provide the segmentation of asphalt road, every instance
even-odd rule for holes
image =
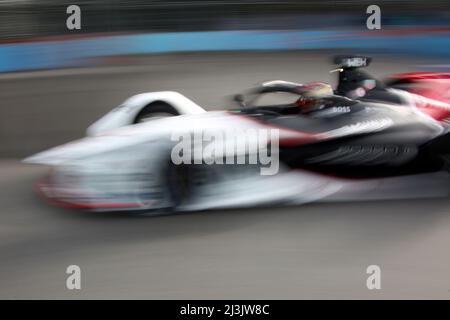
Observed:
[[[207,212],[149,218],[117,214],[95,214],[50,207],[40,201],[32,190],[32,184],[45,173],[46,168],[21,164],[19,158],[81,136],[87,125],[130,95],[144,91],[177,90],[209,109],[226,108],[228,96],[261,80],[282,79],[303,82],[315,80],[332,81],[327,71],[332,68],[326,54],[318,52],[306,53],[212,54],[191,54],[128,58],[100,68],[76,69],[0,75],[0,201],[0,298],[130,298],[177,299],[218,298],[225,299],[258,298],[289,299],[316,298],[427,298],[450,299],[450,199],[439,199],[303,205],[299,207]],[[378,57],[370,71],[377,75],[409,70],[428,61]],[[82,290],[66,290],[66,267],[73,264],[80,265],[82,274]],[[366,267],[377,264],[381,269],[381,290],[368,290],[366,286]]]

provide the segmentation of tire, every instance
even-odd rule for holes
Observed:
[[[133,124],[141,123],[160,118],[164,118],[168,117],[177,116],[181,114],[171,105],[167,103],[163,102],[153,102],[143,108],[136,116],[133,122]]]
[[[167,181],[166,179],[168,193],[172,209],[185,205],[189,205],[195,203],[198,199],[199,191],[203,188],[213,179],[212,172],[209,166],[205,165],[196,165],[184,164],[176,165],[172,163],[169,163],[166,173]]]
[[[175,165],[170,163],[167,169],[167,181],[168,191],[172,209],[174,209],[186,202],[190,198],[192,190],[192,186],[191,175],[192,167],[184,164],[179,165]]]

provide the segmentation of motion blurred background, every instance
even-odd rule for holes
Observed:
[[[53,68],[99,63],[98,57],[106,57],[174,52],[257,50],[284,50],[346,48],[388,52],[447,56],[450,52],[448,23],[450,18],[448,1],[434,0],[430,1],[404,0],[378,1],[377,5],[381,8],[381,30],[368,30],[366,26],[367,15],[366,10],[372,1],[293,1],[245,0],[241,1],[199,0],[184,1],[102,0],[85,1],[19,0],[0,1],[0,18],[2,22],[0,28],[0,72]],[[66,26],[66,8],[74,3],[81,8],[81,30],[68,30]]]
[[[367,0],[356,1],[348,0],[325,0],[307,1],[283,0],[279,1],[265,0],[243,0],[239,1],[219,0],[187,0],[183,1],[165,0],[82,0],[75,1],[64,0],[3,0],[0,4],[0,17],[2,22],[0,33],[2,40],[29,39],[35,37],[62,35],[68,35],[65,25],[66,17],[65,13],[67,6],[75,4],[81,7],[83,14],[83,28],[77,33],[116,32],[172,32],[230,30],[332,29],[350,27],[360,30],[364,28],[366,19],[365,11],[369,5],[376,4],[382,8],[383,28],[422,26],[448,26],[450,4],[444,0],[419,1],[415,0],[382,0],[374,2]]]
[[[450,223],[448,199],[307,205],[299,208],[273,208],[225,211],[148,219],[118,215],[80,213],[46,206],[33,194],[32,185],[47,169],[20,164],[20,159],[42,150],[83,136],[88,125],[131,95],[148,91],[171,90],[179,91],[209,110],[229,107],[229,96],[264,80],[281,79],[299,82],[335,80],[327,73],[332,67],[330,57],[337,53],[360,53],[375,56],[370,72],[382,78],[390,73],[423,70],[448,71],[450,52],[450,2],[435,0],[326,1],[258,0],[225,1],[121,0],[2,0],[0,4],[0,225],[0,298],[301,298],[449,298],[450,282],[448,278]],[[72,292],[65,289],[66,266],[80,264],[84,278],[81,292]],[[382,291],[373,292],[366,289],[366,266],[379,264],[383,272]],[[368,30],[366,9],[371,3],[381,7],[381,30]],[[66,7],[75,4],[81,8],[81,30],[68,30]]]

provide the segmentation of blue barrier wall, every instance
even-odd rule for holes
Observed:
[[[103,36],[73,39],[55,40],[19,43],[8,43],[0,45],[0,72],[7,72],[40,69],[56,68],[81,65],[90,59],[98,57],[138,54],[148,54],[178,52],[209,51],[266,50],[328,49],[335,48],[369,50],[439,56],[450,56],[450,30],[422,30],[405,32],[401,30],[384,32],[380,31],[374,31],[356,32],[351,30],[329,31],[296,31],[222,31],[142,34]]]

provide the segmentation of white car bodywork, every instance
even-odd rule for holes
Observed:
[[[169,163],[171,149],[176,142],[171,139],[172,135],[177,135],[197,129],[208,130],[226,130],[232,124],[235,129],[262,128],[264,126],[224,111],[217,111],[199,114],[184,115],[156,120],[103,132],[39,153],[24,160],[27,163],[42,164],[54,167],[50,180],[40,184],[39,188],[46,198],[55,199],[61,204],[81,208],[100,210],[156,209],[171,207],[167,192],[164,168]],[[298,178],[282,168],[279,174],[272,176],[261,176],[257,169],[237,171],[230,165],[214,165],[208,168],[215,180],[196,187],[195,196],[178,207],[179,210],[194,210],[215,208],[253,206],[276,202],[289,201],[302,193],[305,200],[310,197],[309,193],[315,184],[319,189],[322,181],[307,181],[303,184],[298,184]]]
[[[107,114],[88,128],[88,137],[62,145],[29,157],[24,162],[51,166],[53,168],[51,176],[39,185],[40,192],[51,201],[67,206],[95,210],[142,210],[170,208],[180,210],[193,210],[253,206],[278,203],[296,204],[320,200],[357,200],[383,197],[384,198],[398,197],[398,193],[405,185],[405,178],[388,178],[363,181],[337,178],[300,170],[290,170],[281,165],[277,175],[265,176],[254,171],[259,168],[249,166],[244,168],[231,165],[213,165],[206,168],[209,177],[206,182],[195,186],[195,195],[173,208],[171,186],[168,182],[166,169],[170,161],[171,150],[176,142],[172,137],[199,130],[225,130],[231,126],[235,129],[263,129],[265,125],[225,111],[208,112],[187,98],[178,93],[170,91],[141,94],[131,97],[120,106]],[[182,115],[132,125],[132,121],[140,110],[155,101],[163,101],[173,106]],[[421,190],[420,196],[433,196],[448,192],[442,188],[442,184],[447,185],[448,175],[438,177],[434,173],[426,190]],[[280,139],[302,138],[301,133],[290,130],[280,130]],[[423,184],[426,178],[422,177],[409,177],[409,184],[414,184],[418,180]],[[413,197],[419,196],[409,193]]]
[[[177,92],[171,91],[163,91],[161,92],[154,92],[135,95],[129,98],[120,105],[111,111],[87,128],[86,135],[91,136],[103,132],[129,125],[133,123],[133,121],[139,112],[144,108],[158,101],[164,102],[174,107],[178,111],[180,115],[189,114],[200,114],[206,112],[205,110],[189,99]]]

